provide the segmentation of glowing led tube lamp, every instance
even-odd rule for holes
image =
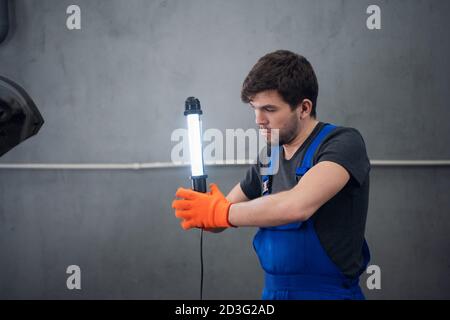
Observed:
[[[202,125],[200,117],[202,112],[199,100],[193,97],[186,98],[184,114],[187,118],[188,133],[191,170],[192,189],[196,191],[206,193],[207,190],[206,185],[206,180],[207,176],[204,171],[202,140]]]

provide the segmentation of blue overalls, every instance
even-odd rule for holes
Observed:
[[[261,299],[277,300],[282,299],[310,300],[365,299],[359,284],[359,276],[366,268],[370,258],[369,250],[365,239],[363,246],[364,265],[362,269],[356,278],[347,278],[329,257],[321,244],[314,227],[314,223],[311,218],[306,221],[292,223],[275,227],[268,227],[260,228],[254,238],[253,243],[254,248],[259,258],[261,265],[265,272],[265,285]],[[297,182],[312,166],[314,153],[326,136],[337,127],[328,123],[321,130],[312,142],[306,151],[301,166],[296,169]],[[263,186],[263,197],[271,193],[272,175],[262,176]]]

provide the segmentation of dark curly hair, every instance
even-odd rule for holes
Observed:
[[[258,60],[244,80],[241,92],[241,100],[245,103],[249,103],[257,93],[267,90],[277,90],[284,101],[290,105],[291,110],[295,110],[304,99],[308,99],[312,101],[312,107],[311,116],[316,118],[316,111],[318,91],[318,83],[317,78],[312,66],[306,58],[298,54],[285,50],[278,50],[267,54]]]

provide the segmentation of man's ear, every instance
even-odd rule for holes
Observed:
[[[312,109],[312,101],[308,99],[303,99],[301,103],[299,105],[297,109],[297,112],[300,119],[304,119],[309,115],[311,115]]]

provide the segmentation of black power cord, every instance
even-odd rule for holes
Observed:
[[[203,300],[203,228],[201,228],[200,241],[200,258],[201,270],[200,279],[200,300]]]

